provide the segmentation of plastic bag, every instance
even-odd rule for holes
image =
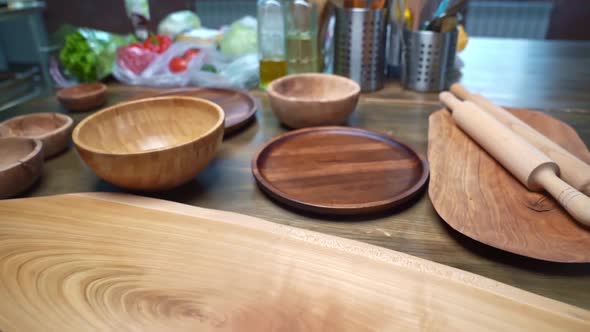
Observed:
[[[190,83],[190,72],[198,71],[202,66],[208,49],[202,45],[192,43],[176,42],[162,54],[155,55],[152,61],[144,70],[140,72],[131,66],[122,57],[118,57],[113,73],[117,80],[127,84],[163,87],[185,86]],[[170,71],[169,64],[172,59],[177,56],[181,56],[183,53],[192,48],[197,48],[202,51],[189,62],[186,72],[174,73]],[[137,56],[146,56],[141,54]]]
[[[211,87],[227,88],[248,89],[254,88],[258,85],[259,77],[259,63],[257,54],[250,54],[238,58],[230,62],[217,65],[218,71],[217,73],[204,72],[205,71],[192,72],[190,81],[192,85]]]
[[[139,74],[121,58],[118,58],[113,74],[120,81],[127,84],[160,87],[174,87],[190,85],[210,87],[219,87],[243,89],[248,89],[257,86],[259,75],[259,64],[257,54],[249,54],[233,60],[226,57],[212,47],[207,45],[187,42],[176,42],[165,52],[159,55]],[[200,49],[200,53],[191,60],[186,71],[175,73],[170,71],[169,64],[171,59],[182,54],[188,49]]]
[[[136,46],[130,46],[119,48],[117,51],[117,64],[122,68],[126,68],[135,74],[139,75],[154,61],[158,54],[158,53],[148,49],[142,47],[138,45]]]

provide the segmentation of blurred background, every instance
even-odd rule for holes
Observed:
[[[470,35],[486,37],[544,39],[590,40],[590,29],[587,21],[590,17],[590,1],[586,0],[470,0],[465,13],[465,19]],[[65,22],[78,26],[86,26],[109,31],[124,33],[131,31],[131,25],[127,18],[122,0],[86,0],[82,1],[60,0],[46,0],[45,2],[46,9],[41,16],[49,32],[53,31]],[[201,18],[204,26],[217,27],[234,21],[246,15],[256,16],[256,0],[150,0],[153,22],[157,22],[170,12],[185,9],[195,10]],[[0,28],[4,36],[6,31],[23,31],[21,38],[26,35],[22,29],[13,30],[9,27],[18,27],[18,22],[4,22]],[[20,19],[20,28],[22,28],[24,19]]]
[[[49,84],[49,78],[47,74],[48,56],[58,51],[59,45],[53,45],[48,36],[65,23],[76,26],[87,27],[119,33],[130,33],[132,29],[131,21],[127,17],[123,0],[91,0],[77,1],[69,0],[19,1],[18,9],[10,8],[9,3],[18,0],[0,0],[0,91],[10,91],[10,93],[0,93],[0,105],[10,106],[7,101],[18,103],[38,95],[43,87]],[[470,37],[531,39],[536,40],[590,40],[590,31],[588,23],[590,16],[590,0],[470,0],[463,14],[466,29]],[[155,24],[168,14],[177,10],[189,9],[197,12],[204,26],[215,28],[236,20],[246,15],[256,16],[256,0],[150,0],[152,30],[156,30]]]

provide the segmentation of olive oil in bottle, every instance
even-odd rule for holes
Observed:
[[[260,88],[265,90],[270,82],[287,74],[286,29],[286,7],[283,0],[259,0],[257,4],[258,14],[258,46],[260,66]]]
[[[317,41],[308,33],[294,33],[287,35],[288,63],[288,71],[290,74],[311,72],[319,72],[319,66],[317,50]]]
[[[287,57],[289,65],[288,70],[289,74],[303,73],[308,72],[316,72],[320,71],[318,45],[317,10],[315,5],[312,1],[306,0],[288,0],[287,27]]]
[[[279,78],[286,75],[288,66],[287,61],[283,60],[275,60],[277,61],[269,60],[260,60],[260,88],[264,89],[275,79]]]

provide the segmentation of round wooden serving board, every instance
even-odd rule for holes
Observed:
[[[525,256],[554,262],[590,262],[590,229],[576,222],[548,195],[530,192],[455,125],[448,111],[444,110],[432,114],[429,119],[428,157],[431,168],[429,195],[436,211],[451,227],[469,237],[494,247]],[[583,142],[572,128],[560,121],[542,113],[525,110],[511,110],[512,113],[584,161],[590,162],[590,153]]]
[[[272,197],[292,207],[309,212],[338,215],[356,215],[379,212],[389,209],[406,201],[418,192],[426,182],[429,174],[427,162],[419,157],[412,149],[387,135],[357,128],[343,127],[313,127],[289,132],[274,139],[261,148],[254,158],[252,164],[253,175],[262,189]]]
[[[161,92],[153,93],[142,95],[133,99],[161,96],[169,96],[173,95],[194,97],[201,98],[211,101],[217,104],[224,110],[225,116],[225,129],[224,134],[227,135],[234,133],[248,124],[252,120],[255,115],[257,107],[255,100],[249,93],[242,91],[233,89],[217,88],[193,88],[187,87],[168,90]]]

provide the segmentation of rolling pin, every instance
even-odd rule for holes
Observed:
[[[471,101],[490,114],[545,154],[552,160],[558,164],[561,172],[561,178],[578,190],[590,196],[590,165],[581,160],[554,142],[531,127],[506,110],[496,105],[481,95],[470,93],[466,88],[456,82],[450,89],[453,94],[462,99]]]
[[[452,116],[456,124],[531,191],[538,191],[545,190],[558,201],[573,218],[584,225],[590,226],[590,198],[580,192],[558,177],[559,171],[559,166],[547,156],[514,132],[493,116],[483,110],[471,101],[461,101],[449,92],[442,92],[439,96],[441,101],[452,111]]]

